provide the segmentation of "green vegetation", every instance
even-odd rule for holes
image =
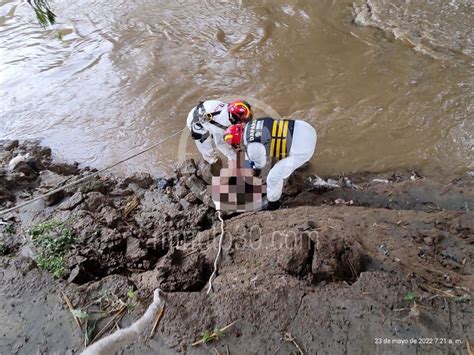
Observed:
[[[102,306],[104,304],[108,304],[110,301],[113,295],[112,294],[109,290],[102,290],[100,296],[97,301],[98,304]]]
[[[3,255],[1,256],[8,254],[8,248],[4,243],[0,242],[0,255]]]
[[[55,24],[56,15],[53,13],[47,0],[28,0],[29,5],[32,7],[40,24],[44,28],[48,27],[47,26]]]
[[[11,223],[7,224],[4,228],[4,233],[8,235],[11,235],[15,233],[15,227],[13,223]]]
[[[69,307],[71,313],[84,334],[84,346],[88,346],[89,344],[93,343],[111,331],[116,327],[118,327],[121,320],[127,313],[132,305],[136,306],[137,291],[130,287],[127,292],[127,298],[124,302],[121,298],[108,290],[101,291],[99,297],[95,299],[83,306],[75,308]],[[98,329],[104,319],[110,317],[102,328]]]
[[[217,326],[214,330],[214,332],[216,335],[218,339],[220,339],[224,337],[225,336],[221,329],[218,327]]]
[[[202,341],[205,343],[208,343],[211,339],[211,332],[207,330],[203,333],[202,337]]]
[[[135,292],[132,287],[129,287],[128,291],[127,292],[127,296],[132,300],[136,300],[137,298],[137,293],[136,289]]]
[[[50,221],[33,226],[29,231],[29,235],[33,244],[36,248],[38,253],[35,259],[37,263],[38,267],[49,271],[59,278],[63,277],[65,272],[65,264],[64,255],[70,248],[74,241],[74,234],[68,226],[67,222],[57,221]]]
[[[414,296],[413,292],[407,292],[404,297],[404,300],[411,302],[415,302],[415,294]]]
[[[468,294],[463,294],[465,295],[458,296],[454,298],[454,301],[457,302],[467,302],[471,301],[471,296]]]
[[[85,320],[89,319],[89,314],[86,312],[80,309],[74,309],[70,311],[73,315],[75,317],[81,320]]]
[[[127,296],[129,300],[127,303],[128,310],[131,311],[136,307],[137,303],[137,290],[134,291],[132,287],[129,287],[127,291]]]
[[[15,227],[12,223],[0,222],[0,237],[3,237],[13,235],[15,231]],[[0,241],[0,256],[4,256],[8,255],[11,251],[11,250],[6,242]]]
[[[100,320],[96,319],[98,320],[89,321],[87,318],[86,323],[86,330],[84,334],[84,345],[87,346],[90,344],[93,339],[93,335],[96,329],[98,321]]]
[[[222,330],[218,327],[216,327],[212,332],[207,330],[204,332],[201,339],[203,343],[207,343],[215,339],[220,339],[224,337],[225,335]]]
[[[213,331],[209,331],[207,330],[203,332],[201,339],[190,345],[192,346],[196,346],[200,344],[203,344],[208,343],[214,340],[218,340],[223,338],[225,336],[224,331],[233,326],[236,322],[237,321],[233,321],[233,322],[222,328],[218,327],[215,327]]]

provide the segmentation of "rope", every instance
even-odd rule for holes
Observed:
[[[219,241],[218,252],[215,259],[214,264],[214,270],[209,280],[209,285],[208,290],[206,294],[208,295],[212,290],[212,283],[217,273],[218,267],[218,261],[221,253],[224,234],[224,222],[221,216],[221,215],[220,211],[217,211],[219,220],[220,220],[221,224],[221,233]]]
[[[83,182],[101,173],[119,165],[138,156],[155,148],[166,141],[176,136],[182,132],[185,128],[181,129],[183,130],[178,131],[164,139],[138,152],[111,165],[99,170],[80,179],[60,187],[54,189],[46,193],[15,206],[4,210],[0,211],[0,216],[26,206],[32,203],[54,194],[60,191],[70,187],[74,186]]]
[[[115,354],[130,344],[136,341],[138,337],[145,333],[146,328],[152,323],[153,319],[157,312],[161,303],[160,290],[156,289],[154,293],[153,301],[145,312],[143,316],[129,326],[130,327],[123,328],[94,343],[85,349],[80,355],[100,355]]]

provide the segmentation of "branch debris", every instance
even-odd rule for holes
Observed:
[[[233,321],[233,322],[222,328],[217,332],[215,331],[212,332],[207,339],[201,339],[191,344],[191,346],[196,346],[213,340],[219,338],[219,334],[222,333],[221,335],[222,335],[224,331],[228,329],[236,323],[238,321]]]
[[[48,0],[27,0],[29,5],[32,7],[36,15],[38,21],[40,25],[44,28],[50,25],[54,25],[56,22],[56,15],[51,9]]]

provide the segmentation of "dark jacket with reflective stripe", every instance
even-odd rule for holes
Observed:
[[[254,143],[260,143],[265,146],[268,157],[277,159],[278,160],[286,158],[288,155],[291,147],[295,121],[282,119],[278,120],[267,117],[252,120],[246,124],[244,132],[244,144]]]

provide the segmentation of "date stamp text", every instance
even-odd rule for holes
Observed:
[[[429,338],[375,338],[374,343],[378,345],[382,344],[389,345],[410,345],[408,344],[414,345],[418,344],[427,345],[458,345],[463,343],[461,339],[441,338],[435,337]]]

